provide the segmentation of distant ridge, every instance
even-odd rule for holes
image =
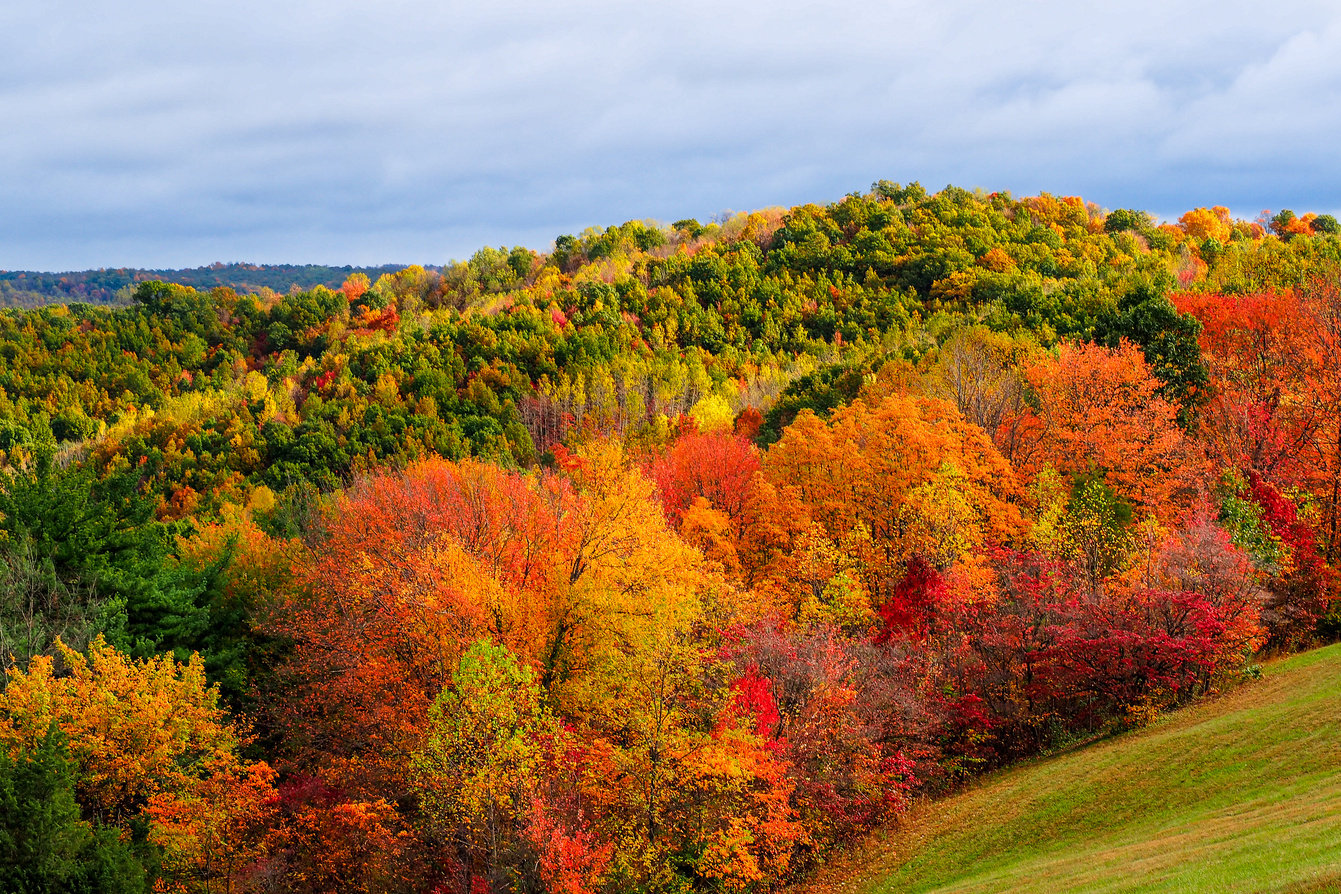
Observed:
[[[31,308],[45,305],[82,302],[97,305],[114,305],[127,302],[135,283],[160,280],[207,290],[217,287],[229,287],[240,293],[254,293],[266,288],[285,293],[295,286],[306,291],[318,285],[337,286],[354,272],[362,272],[375,281],[380,275],[404,269],[404,264],[390,264],[373,267],[306,265],[260,265],[242,262],[228,263],[217,262],[208,266],[173,270],[130,268],[104,269],[69,272],[0,271],[0,307]]]

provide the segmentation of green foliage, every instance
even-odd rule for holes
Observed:
[[[1146,214],[1120,209],[1107,215],[1075,198],[1043,195],[1021,199],[948,187],[938,192],[881,181],[836,203],[736,215],[706,226],[687,219],[667,227],[636,220],[559,239],[547,257],[520,247],[487,247],[444,270],[348,271],[349,289],[331,290],[336,279],[252,295],[137,279],[131,306],[111,310],[82,304],[0,316],[0,448],[12,466],[28,463],[43,444],[85,445],[100,476],[132,469],[160,518],[210,516],[262,484],[277,493],[306,486],[329,492],[371,466],[429,455],[484,456],[524,466],[571,437],[654,429],[717,394],[735,414],[748,402],[773,413],[760,435],[766,443],[803,406],[820,411],[851,399],[871,357],[898,355],[913,362],[958,328],[978,325],[1048,346],[1063,338],[1137,342],[1187,420],[1206,390],[1194,322],[1174,312],[1163,294],[1207,262],[1206,285],[1244,287],[1300,282],[1341,257],[1341,241],[1324,236],[1286,239],[1254,236],[1245,223],[1223,245],[1154,226]],[[832,367],[771,406],[782,380],[755,386],[768,370]],[[230,271],[213,268],[196,286],[223,285]],[[1325,218],[1313,218],[1314,232],[1326,233]]]
[[[1268,575],[1278,574],[1289,551],[1266,521],[1260,504],[1252,498],[1247,483],[1237,473],[1227,472],[1222,480],[1218,521],[1230,536],[1233,543],[1247,553],[1256,568]]]
[[[1106,481],[1102,472],[1076,476],[1068,488],[1054,471],[1045,468],[1035,483],[1035,498],[1040,507],[1035,539],[1046,552],[1057,558],[1073,564],[1092,594],[1099,590],[1103,581],[1126,566],[1134,544],[1132,529],[1133,509]]]
[[[1198,339],[1202,326],[1193,316],[1179,313],[1165,296],[1168,282],[1154,282],[1144,278],[1135,281],[1113,309],[1101,316],[1095,326],[1094,341],[1114,348],[1124,339],[1140,346],[1152,371],[1163,383],[1163,396],[1180,407],[1179,420],[1185,426],[1190,423],[1194,409],[1205,399],[1208,372],[1200,354]]]
[[[463,653],[451,684],[438,695],[429,711],[427,740],[411,761],[419,796],[429,822],[464,854],[478,856],[485,865],[506,866],[515,862],[519,831],[529,809],[544,755],[540,737],[557,733],[557,728],[544,706],[543,693],[531,668],[521,666],[508,648],[480,640]]]
[[[1127,209],[1117,209],[1107,215],[1104,222],[1105,232],[1112,233],[1130,230],[1143,230],[1152,228],[1153,220],[1147,212]]]
[[[762,445],[771,444],[780,438],[783,430],[804,410],[810,410],[824,418],[834,410],[851,403],[858,395],[873,370],[869,362],[853,364],[835,364],[804,375],[789,384],[766,414],[756,440]]]
[[[155,531],[151,509],[128,487],[125,478],[99,483],[88,466],[59,467],[53,464],[48,453],[30,471],[14,473],[0,495],[0,530],[4,530],[7,556],[12,573],[28,591],[74,595],[76,601],[62,606],[68,611],[78,604],[87,621],[99,617],[98,631],[125,636],[128,604],[142,599],[162,570],[166,539]],[[29,643],[29,655],[44,652],[50,645],[50,637]],[[46,619],[54,633],[65,627],[55,618]],[[77,639],[87,639],[93,631],[85,631]]]
[[[102,597],[92,585],[79,579],[68,581],[57,575],[50,557],[39,555],[30,537],[20,536],[0,541],[0,673],[15,667],[24,670],[35,656],[53,653],[57,638],[76,648],[82,648],[99,632],[124,626],[121,603]]]
[[[111,894],[147,891],[146,873],[129,844],[121,839],[116,830],[84,822],[75,799],[73,770],[64,736],[54,724],[34,749],[20,748],[12,752],[0,748],[0,890],[20,894]]]
[[[244,635],[243,616],[223,599],[221,579],[229,556],[203,569],[180,567],[173,559],[173,541],[182,525],[156,520],[152,501],[136,489],[134,475],[121,473],[99,480],[88,464],[60,468],[44,456],[32,470],[14,473],[0,496],[0,531],[6,536],[0,546],[0,571],[9,586],[0,603],[0,646],[6,667],[13,661],[22,666],[36,654],[49,654],[57,636],[78,647],[100,632],[124,650],[141,657],[169,650],[183,661],[194,651],[202,652],[213,677],[224,678],[238,661],[239,636]]]
[[[1327,214],[1321,214],[1312,221],[1312,227],[1315,232],[1327,235],[1336,235],[1341,234],[1341,224],[1334,215]]]

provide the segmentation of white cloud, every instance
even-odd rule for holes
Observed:
[[[143,2],[18,1],[0,9],[0,27],[12,48],[0,65],[0,267],[52,269],[116,264],[174,266],[236,259],[346,263],[446,260],[489,242],[543,245],[560,232],[637,217],[707,216],[722,209],[832,199],[879,178],[1085,195],[1099,202],[1171,213],[1210,201],[1253,209],[1266,205],[1332,210],[1341,205],[1341,178],[1327,151],[1341,133],[1341,110],[1327,101],[1341,78],[1341,17],[1324,2],[1028,2],[684,2],[640,5],[593,0],[565,4],[430,2]]]

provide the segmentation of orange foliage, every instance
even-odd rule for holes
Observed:
[[[923,552],[940,552],[952,560],[971,546],[1012,540],[1025,525],[1017,504],[1020,488],[1010,467],[982,429],[966,421],[951,403],[896,393],[873,405],[862,399],[836,412],[828,424],[807,411],[800,414],[765,459],[766,474],[778,488],[790,490],[835,540],[863,525],[889,565]],[[938,542],[945,537],[961,542],[963,548],[948,547]]]
[[[645,466],[648,477],[656,484],[658,496],[669,521],[687,541],[701,550],[705,556],[718,562],[735,579],[752,586],[760,582],[778,555],[805,526],[804,512],[795,507],[785,510],[774,487],[763,477],[759,451],[741,435],[724,432],[702,433],[693,428],[680,436],[668,449],[650,459]]]
[[[1233,222],[1228,208],[1220,206],[1209,209],[1200,207],[1187,212],[1178,220],[1183,230],[1188,235],[1198,240],[1212,238],[1222,243],[1228,242],[1232,232]]]
[[[1203,326],[1200,341],[1214,387],[1212,405],[1204,416],[1219,465],[1293,476],[1315,428],[1319,408],[1311,396],[1310,371],[1318,362],[1310,347],[1315,322],[1297,290],[1239,295],[1184,293],[1172,296],[1178,311],[1195,316]]]
[[[325,538],[299,573],[311,595],[292,600],[274,623],[295,640],[279,722],[290,730],[298,761],[363,794],[390,795],[405,789],[409,756],[420,746],[430,702],[447,684],[464,649],[481,638],[502,644],[539,672],[543,687],[571,690],[580,705],[602,686],[588,674],[610,650],[632,650],[650,631],[679,629],[697,612],[699,557],[669,530],[646,479],[626,466],[617,447],[597,445],[570,459],[567,475],[524,475],[474,461],[424,460],[399,473],[380,473],[357,484],[333,507]]]
[[[604,706],[606,734],[586,751],[584,796],[605,818],[624,864],[652,866],[668,854],[686,849],[701,854],[694,872],[718,890],[748,891],[786,871],[795,846],[806,839],[805,829],[795,818],[791,804],[792,785],[786,762],[752,730],[754,718],[737,710],[731,690],[710,689],[702,671],[711,664],[709,654],[684,642],[666,642],[624,672],[619,698]]]
[[[1026,466],[1035,473],[1049,466],[1065,474],[1105,473],[1108,483],[1138,506],[1165,517],[1172,509],[1169,502],[1175,489],[1183,442],[1176,420],[1177,407],[1159,395],[1160,383],[1151,373],[1139,348],[1124,341],[1116,350],[1092,344],[1062,343],[1057,357],[1038,361],[1025,371],[1039,401],[1031,447],[1025,449]]]
[[[346,799],[318,781],[300,776],[284,786],[274,804],[275,821],[263,844],[266,855],[258,870],[269,889],[297,894],[328,894],[334,892],[365,894],[408,889],[407,881],[416,869],[409,854],[411,841],[394,807],[384,800],[362,801]]]
[[[350,274],[342,284],[340,288],[348,301],[353,302],[362,296],[370,286],[370,281],[366,274],[356,272]]]
[[[1015,260],[1000,247],[994,247],[977,260],[982,267],[995,272],[1005,272],[1017,266]]]
[[[1180,310],[1194,314],[1203,324],[1201,344],[1214,388],[1213,402],[1205,415],[1207,442],[1221,466],[1258,473],[1278,485],[1307,488],[1317,500],[1323,513],[1319,523],[1329,562],[1341,551],[1341,289],[1334,280],[1317,279],[1298,289],[1245,295],[1178,295],[1173,299]]]
[[[421,462],[401,473],[380,473],[357,484],[334,506],[325,538],[298,572],[312,596],[293,599],[274,621],[279,632],[288,632],[296,641],[287,673],[293,685],[281,722],[290,729],[304,765],[326,756],[355,761],[350,777],[369,780],[378,792],[384,783],[399,787],[409,755],[417,745],[430,701],[450,680],[450,670],[467,644],[488,633],[523,654],[544,640],[545,612],[528,610],[529,594],[552,587],[556,570],[547,562],[557,549],[555,510],[527,480],[490,465],[468,461],[459,465],[437,459]]]
[[[26,673],[13,668],[0,702],[0,747],[39,741],[53,724],[65,734],[76,769],[76,794],[84,810],[124,829],[141,818],[148,820],[150,840],[164,849],[168,883],[177,890],[195,890],[218,878],[230,878],[258,854],[257,841],[273,791],[273,773],[265,763],[248,763],[237,755],[243,741],[218,703],[217,690],[206,683],[203,663],[196,655],[184,666],[166,655],[136,662],[124,657],[99,637],[89,647],[87,657],[60,644],[59,656],[65,672],[58,674],[51,657],[37,656]]]
[[[1042,192],[1039,196],[1023,198],[1019,203],[1028,208],[1039,225],[1055,227],[1068,226],[1080,227],[1088,229],[1090,222],[1090,214],[1082,198],[1077,196],[1055,197]]]

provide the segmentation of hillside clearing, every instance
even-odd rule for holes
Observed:
[[[1268,666],[1264,677],[1220,698],[1180,711],[1143,730],[1004,771],[949,799],[919,805],[901,822],[828,866],[803,890],[849,894],[884,894],[888,892],[1145,892],[1341,892],[1341,644],[1295,656]]]

